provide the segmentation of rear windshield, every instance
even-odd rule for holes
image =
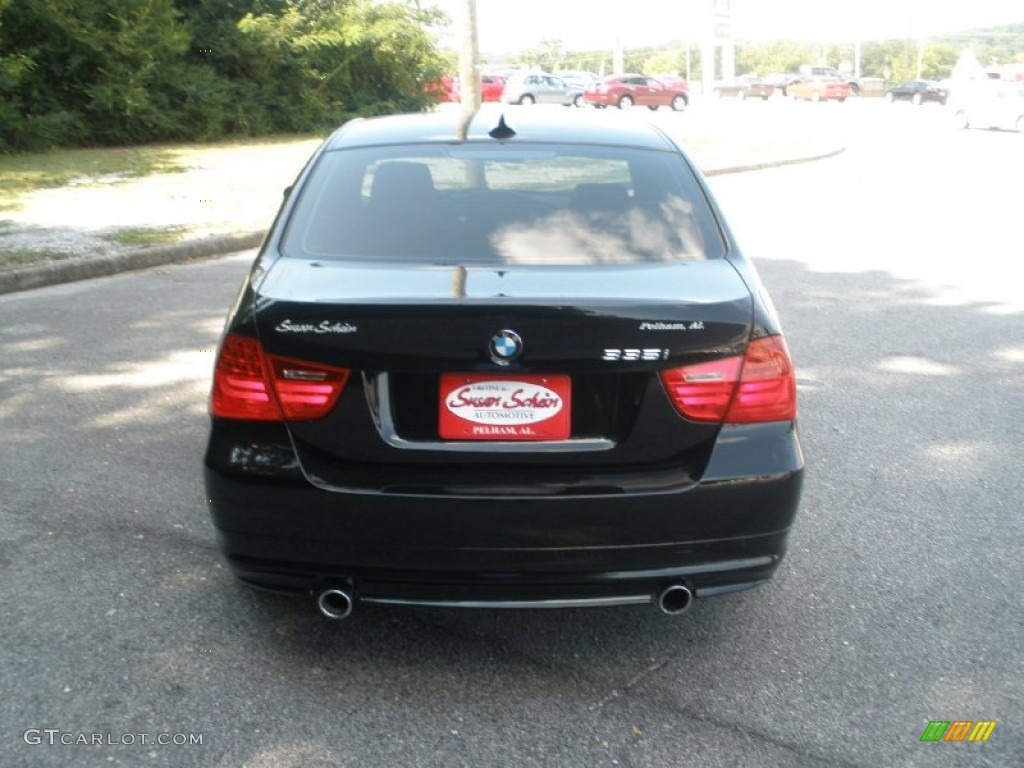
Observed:
[[[281,247],[283,255],[303,258],[397,261],[444,265],[474,264],[491,265],[531,264],[556,265],[693,261],[721,257],[724,248],[714,218],[694,176],[678,154],[662,151],[542,145],[460,145],[396,146],[335,150],[322,155],[290,216]]]

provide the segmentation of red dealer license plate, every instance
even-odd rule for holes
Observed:
[[[524,441],[563,440],[570,436],[571,377],[564,375],[442,374],[440,379],[439,434],[441,438],[453,440],[491,440]]]

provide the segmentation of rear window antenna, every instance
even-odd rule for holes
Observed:
[[[489,136],[495,139],[501,140],[510,138],[516,135],[516,133],[505,121],[504,114],[502,113],[499,118],[498,125],[489,132]]]

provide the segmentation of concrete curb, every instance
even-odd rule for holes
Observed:
[[[0,294],[26,290],[57,284],[111,275],[126,271],[143,269],[166,264],[214,256],[259,246],[264,236],[264,231],[205,238],[186,242],[94,257],[86,257],[38,264],[0,271]]]
[[[845,147],[838,148],[818,154],[744,165],[732,166],[717,169],[713,168],[702,172],[707,177],[761,170],[817,161],[837,156],[845,152]]]
[[[96,257],[87,257],[32,265],[0,271],[0,294],[9,293],[116,274],[123,272],[220,255],[256,247],[262,242],[265,232],[250,232],[240,234],[205,238],[179,243]],[[707,177],[760,170],[827,159],[844,153],[845,146],[819,154],[750,164],[705,169],[702,173]]]

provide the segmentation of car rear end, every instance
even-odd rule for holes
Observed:
[[[432,130],[400,132],[398,119],[350,124],[325,144],[285,203],[230,317],[215,369],[205,478],[220,542],[234,573],[252,585],[319,595],[324,613],[345,616],[355,602],[507,607],[659,603],[668,613],[686,609],[691,599],[756,586],[769,578],[780,562],[799,497],[803,462],[796,430],[795,374],[778,323],[750,264],[740,255],[701,178],[670,141],[652,128],[633,125],[613,141],[582,121],[552,127],[525,115],[511,137],[486,121],[462,143]]]
[[[844,101],[853,95],[852,88],[850,84],[841,80],[828,80],[823,82],[823,99],[830,100]]]
[[[593,106],[604,107],[617,105],[618,97],[625,91],[621,79],[617,77],[607,77],[590,83],[583,91],[583,96],[585,103]]]

